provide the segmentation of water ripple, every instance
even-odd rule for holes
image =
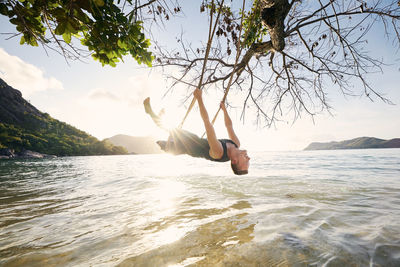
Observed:
[[[366,150],[362,151],[312,151],[253,153],[251,175],[238,177],[231,174],[227,166],[182,156],[173,157],[165,155],[87,157],[69,157],[56,159],[0,161],[0,265],[11,266],[86,266],[90,265],[101,266],[119,265],[124,266],[357,266],[400,266],[400,168],[400,150]]]

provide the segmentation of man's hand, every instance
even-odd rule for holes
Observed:
[[[201,100],[202,98],[202,90],[198,88],[197,87],[193,93],[194,97],[198,100]]]

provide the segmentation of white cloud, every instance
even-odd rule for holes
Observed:
[[[102,87],[93,89],[80,100],[81,104],[90,106],[107,105],[112,104],[109,102],[115,102],[115,104],[127,106],[131,108],[143,108],[143,100],[147,97],[151,97],[152,103],[159,104],[160,102],[164,102],[168,101],[162,98],[165,92],[166,85],[161,73],[146,71],[113,83],[112,87]]]
[[[57,116],[72,123],[79,128],[87,131],[100,139],[123,133],[138,136],[159,135],[160,131],[144,111],[143,104],[143,100],[147,97],[151,97],[153,105],[157,111],[163,106],[170,106],[161,99],[164,86],[161,74],[144,72],[121,80],[117,80],[111,85],[105,85],[93,89],[76,99],[76,108],[69,110],[68,114],[58,112]]]
[[[28,97],[35,93],[35,92],[48,90],[51,89],[62,90],[63,86],[60,81],[53,77],[45,77],[44,72],[35,66],[31,64],[25,62],[18,57],[8,54],[4,49],[0,48],[0,77],[4,80],[11,86],[21,91],[24,97]]]
[[[120,101],[120,98],[113,93],[112,92],[108,92],[107,90],[99,88],[100,89],[95,89],[90,92],[88,96],[89,99],[96,100],[105,100]]]

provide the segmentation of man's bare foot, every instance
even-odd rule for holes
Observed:
[[[143,102],[145,111],[148,115],[149,114],[153,113],[152,109],[150,105],[150,97],[147,97]]]
[[[162,150],[166,152],[166,143],[168,142],[164,141],[157,141],[156,143],[158,144],[161,149]]]
[[[165,113],[165,109],[163,108],[162,108],[158,115],[160,117],[162,117]]]

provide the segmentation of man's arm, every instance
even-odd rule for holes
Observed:
[[[221,102],[220,106],[224,114],[224,118],[225,126],[227,130],[229,137],[239,148],[240,146],[240,142],[233,129],[232,121],[231,120],[229,115],[223,102]]]
[[[198,102],[201,116],[206,130],[207,138],[210,148],[210,149],[209,153],[212,158],[218,159],[222,157],[223,153],[223,149],[222,144],[218,141],[214,128],[209,119],[209,117],[202,98],[202,91],[198,88],[194,91],[194,95]]]

